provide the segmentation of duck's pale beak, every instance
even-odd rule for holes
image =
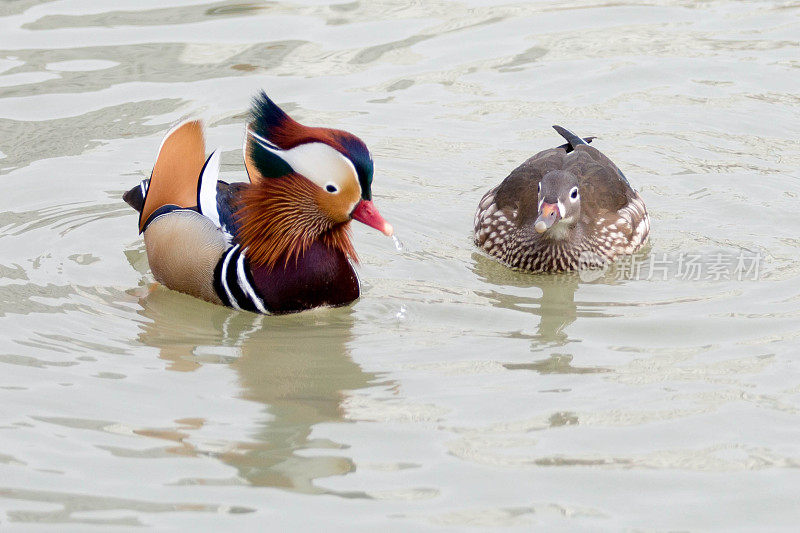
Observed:
[[[378,230],[388,236],[393,236],[393,227],[383,218],[375,207],[372,201],[366,200],[361,200],[356,206],[350,217]]]
[[[553,204],[542,202],[537,219],[533,228],[539,233],[543,233],[561,218],[560,212],[557,204]]]

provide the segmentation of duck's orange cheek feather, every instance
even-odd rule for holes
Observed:
[[[350,220],[350,214],[358,203],[360,199],[360,190],[357,183],[346,183],[337,194],[328,193],[320,188],[316,195],[316,202],[321,212],[333,222],[337,224],[346,222]]]

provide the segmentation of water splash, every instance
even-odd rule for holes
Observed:
[[[396,235],[392,235],[392,237],[396,250],[401,252],[404,250],[404,246],[402,242],[398,239]]]

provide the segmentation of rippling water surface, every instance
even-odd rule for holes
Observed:
[[[646,2],[563,1],[503,3],[489,1],[213,2],[198,0],[4,0],[0,7],[0,527],[52,524],[60,531],[114,530],[137,526],[212,531],[278,528],[459,531],[468,526],[546,530],[795,530],[800,519],[800,294],[799,5],[793,1],[653,0]],[[153,285],[133,212],[120,200],[121,193],[149,174],[160,138],[175,120],[194,115],[207,120],[209,143],[222,149],[224,178],[243,179],[239,148],[248,99],[261,87],[301,121],[338,127],[359,134],[374,151],[376,204],[397,229],[403,250],[367,227],[355,227],[363,296],[352,307],[267,318],[217,307]],[[620,165],[646,200],[652,216],[652,244],[640,263],[612,269],[596,280],[512,273],[478,252],[471,243],[472,216],[480,196],[532,153],[561,143],[550,124],[597,136],[596,145]],[[689,255],[699,258],[700,274],[676,270]]]

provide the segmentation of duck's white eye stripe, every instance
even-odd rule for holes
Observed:
[[[278,151],[283,151],[280,148],[265,138],[253,131],[248,128],[246,128],[247,133],[256,139],[259,143],[261,145],[265,148],[273,152]]]
[[[338,191],[347,180],[352,179],[358,184],[358,177],[355,167],[349,159],[327,144],[319,142],[306,143],[287,150],[282,150],[263,137],[248,129],[249,134],[254,137],[261,147],[282,158],[295,172],[304,176],[322,188],[326,188],[327,183],[333,183]]]
[[[357,174],[353,165],[350,160],[328,145],[323,143],[307,143],[283,152],[282,157],[295,171],[304,176],[323,188],[330,182],[336,184],[339,189],[349,179],[357,180]]]

